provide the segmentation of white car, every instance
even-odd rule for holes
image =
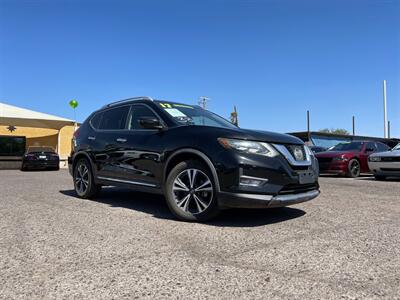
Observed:
[[[389,151],[371,154],[368,159],[368,164],[369,168],[374,175],[377,180],[384,180],[388,177],[400,177],[400,143]]]

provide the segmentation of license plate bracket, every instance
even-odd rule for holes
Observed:
[[[315,181],[315,177],[314,172],[310,171],[306,171],[302,172],[298,172],[299,182],[301,184],[307,184],[314,183]]]

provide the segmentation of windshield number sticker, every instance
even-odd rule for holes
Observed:
[[[160,107],[161,106],[164,108],[172,108],[171,104],[167,103],[160,103]]]

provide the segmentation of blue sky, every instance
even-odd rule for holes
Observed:
[[[138,95],[149,95],[155,98],[194,103],[203,95],[210,97],[209,109],[228,118],[234,104],[238,107],[240,126],[282,132],[306,130],[306,109],[311,111],[313,130],[329,127],[339,127],[351,130],[351,116],[356,114],[358,134],[383,136],[382,79],[388,80],[389,118],[392,124],[392,136],[400,137],[400,1],[338,1],[215,0],[211,1],[114,1],[0,0],[0,101],[73,119],[73,111],[68,105],[69,100],[75,98],[80,102],[76,114],[81,122],[90,112],[111,101]]]

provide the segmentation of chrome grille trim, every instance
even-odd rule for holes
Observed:
[[[312,163],[310,154],[305,150],[303,145],[298,145],[301,147],[302,147],[305,154],[305,160],[299,161],[296,160],[290,152],[285,145],[279,144],[273,144],[273,146],[277,149],[280,154],[284,156],[289,163],[293,166],[310,166]]]

